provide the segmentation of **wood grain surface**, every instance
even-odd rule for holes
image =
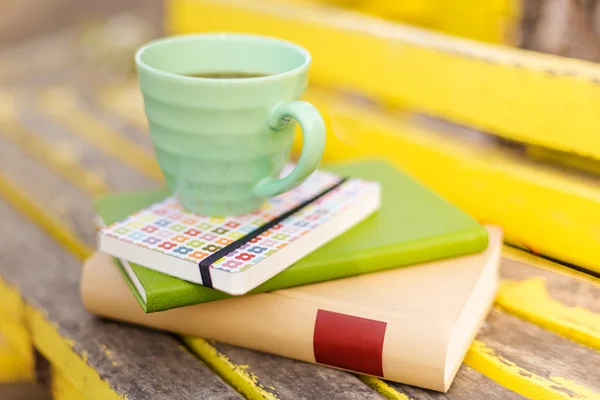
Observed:
[[[530,256],[518,251],[512,251],[507,254],[501,273],[503,280],[496,301],[498,307],[510,313],[564,337],[599,351],[600,347],[600,279],[571,270],[555,263]]]
[[[131,399],[162,399],[179,398],[236,399],[240,396],[185,349],[177,339],[157,332],[100,320],[90,315],[84,310],[79,297],[79,284],[80,263],[25,218],[7,206],[4,201],[0,201],[0,216],[4,233],[0,248],[1,259],[0,272],[3,278],[20,290],[26,302],[42,312],[48,322],[54,326],[65,340],[72,344],[72,350],[97,372],[102,380],[106,381],[114,391]],[[54,357],[44,354],[51,362]]]
[[[507,283],[512,282],[519,282],[522,284],[528,282],[544,282],[547,291],[550,297],[569,307],[580,307],[589,310],[591,313],[600,314],[600,285],[590,284],[589,281],[558,273],[554,271],[537,268],[524,262],[507,259],[504,263],[501,272],[501,276]],[[595,281],[600,282],[597,278]]]
[[[493,310],[487,321],[487,328],[483,330],[477,339],[481,341],[499,357],[507,363],[514,363],[525,372],[549,381],[548,384],[558,391],[571,395],[590,396],[595,393],[600,393],[600,371],[598,367],[600,363],[600,352],[562,338],[535,325],[526,322],[518,318]]]
[[[247,365],[250,372],[258,377],[260,384],[267,388],[272,388],[273,394],[280,399],[357,399],[369,400],[382,398],[379,394],[358,380],[356,376],[339,370],[314,365],[274,355],[254,351],[222,343],[214,343],[215,347],[237,365]]]
[[[449,391],[445,394],[427,390],[418,389],[407,385],[397,384],[391,384],[395,389],[407,395],[410,399],[439,400],[446,399],[450,400],[459,399],[494,399],[503,400],[524,399],[524,397],[491,380],[475,370],[463,364],[458,372],[454,382]]]

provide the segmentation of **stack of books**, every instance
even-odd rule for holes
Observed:
[[[99,316],[139,324],[180,334],[191,335],[444,392],[449,388],[469,346],[490,309],[497,289],[502,232],[494,226],[484,226],[410,177],[383,161],[370,160],[323,166],[296,189],[271,199],[253,214],[227,217],[206,217],[184,211],[166,189],[114,195],[96,199],[99,250],[84,263],[80,290],[87,310]]]

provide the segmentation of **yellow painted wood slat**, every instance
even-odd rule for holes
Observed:
[[[32,343],[46,359],[73,384],[65,388],[65,381],[60,388],[52,388],[56,396],[59,389],[62,395],[68,394],[72,399],[76,392],[72,389],[77,387],[86,399],[108,399],[125,398],[109,386],[90,365],[98,365],[93,363],[88,363],[86,352],[74,351],[76,343],[61,335],[61,331],[65,328],[50,320],[45,318],[45,312],[29,304],[24,304],[24,324],[31,335]],[[91,254],[91,250],[84,248],[78,249],[80,241],[70,233],[70,238],[66,238],[53,232],[53,226],[60,226],[61,221],[49,214],[44,219],[37,216],[40,206],[33,200],[15,183],[4,178],[0,182],[1,187],[10,187],[4,192],[17,193],[24,196],[16,196],[6,197],[0,192],[0,198],[15,207],[15,202],[21,203],[16,208],[35,224],[59,242],[60,246],[77,256],[80,260]],[[0,298],[4,298],[5,293],[11,294],[16,290],[0,277]],[[104,354],[110,361],[112,357],[107,347],[103,346],[105,350]],[[14,311],[9,313],[2,312],[0,315],[14,314]],[[4,306],[2,302],[0,306],[0,312]],[[118,362],[112,361],[114,367]],[[193,363],[193,358],[187,358]],[[69,241],[73,243],[65,243]]]
[[[21,355],[25,359],[29,359],[32,363],[33,359],[33,353],[30,336],[28,332],[24,321],[20,321],[14,320],[4,313],[4,315],[0,316],[0,333],[3,338],[3,343],[13,351]],[[6,309],[4,305],[2,309]]]
[[[4,382],[33,381],[35,377],[32,350],[28,335],[23,335],[23,330],[13,323],[0,316],[0,384]]]
[[[18,325],[23,325],[25,320],[25,304],[19,291],[12,286],[6,285],[7,289],[3,291],[2,300],[0,303],[0,320],[11,321]],[[0,280],[2,280],[1,275]]]
[[[26,327],[25,312],[25,305],[19,292],[17,289],[7,284],[0,275],[0,287],[5,289],[0,291],[0,382],[29,381],[34,381],[35,377],[34,357],[31,337]]]
[[[87,363],[71,350],[72,344],[60,336],[58,328],[51,325],[38,310],[33,307],[24,304],[22,310],[25,323],[28,327],[32,342],[39,351],[55,365],[62,369],[69,370],[69,375],[83,387],[87,388],[88,399],[107,399],[120,398],[98,375]],[[78,257],[82,258],[89,254],[91,250],[79,240],[73,234],[66,226],[46,213],[44,209],[29,199],[28,195],[16,185],[0,174],[0,195],[39,226],[46,230],[50,235],[67,249]],[[17,290],[0,278],[0,297],[8,297]],[[15,313],[8,303],[1,308],[7,313]]]
[[[363,375],[359,375],[358,378],[364,383],[368,386],[372,388],[384,397],[390,400],[411,400],[411,398],[404,394],[397,391],[382,380],[371,376]]]
[[[600,103],[600,66],[595,63],[475,42],[390,22],[334,8],[297,6],[269,0],[246,1],[242,0],[170,0],[167,4],[167,27],[171,32],[178,33],[217,31],[247,32],[274,36],[293,41],[307,48],[313,55],[312,74],[314,81],[361,91],[376,98],[408,104],[411,108],[478,128],[510,139],[600,159],[600,115],[597,111]]]
[[[10,93],[4,92],[0,94],[0,136],[13,142],[26,153],[36,158],[44,160],[44,164],[56,173],[62,176],[75,186],[86,192],[91,193],[95,196],[108,192],[108,186],[100,171],[93,171],[85,167],[71,168],[77,161],[74,157],[75,152],[70,149],[67,143],[51,143],[40,135],[24,127],[16,117],[17,109],[14,98]]]
[[[566,379],[559,377],[544,378],[520,367],[513,362],[497,354],[494,350],[487,347],[482,341],[474,340],[465,358],[465,364],[489,377],[504,386],[530,399],[542,399],[546,400],[555,399],[600,399],[599,395]]]
[[[330,124],[327,140],[326,156],[333,160],[373,156],[385,157],[481,221],[502,225],[508,241],[520,246],[525,245],[538,253],[569,262],[600,273],[600,183],[596,180],[561,173],[551,169],[533,165],[492,146],[470,142],[466,143],[443,131],[408,123],[400,117],[351,104],[324,92],[312,91],[305,96],[322,110]]]
[[[600,351],[600,315],[580,307],[569,307],[551,298],[546,289],[544,280],[540,278],[533,278],[525,282],[512,282],[506,281],[502,283],[502,289],[496,301],[500,309],[520,317],[553,332],[577,342]]]
[[[553,297],[548,288],[548,281],[542,276],[533,276],[526,279],[518,281],[506,279],[502,281],[495,301],[497,308],[526,320],[554,333],[596,350],[600,351],[600,314],[579,305],[568,305]],[[506,249],[503,253],[504,258],[517,261],[541,269],[547,270],[555,274],[561,274],[585,283],[586,286],[600,290],[600,279],[571,270],[552,262],[535,257],[517,249]]]
[[[235,364],[225,355],[220,352],[206,340],[201,338],[187,337],[183,337],[183,340],[190,350],[197,354],[203,362],[204,362],[226,382],[249,400],[280,400],[277,396],[264,388],[259,382],[258,377],[247,371],[247,366],[243,366]]]
[[[72,350],[73,344],[60,335],[58,327],[51,324],[38,310],[31,306],[27,306],[27,317],[33,340],[34,345],[46,359],[47,359],[64,374],[69,377],[70,381],[75,387],[80,388],[86,398],[102,400],[122,399],[124,398],[111,389],[109,384],[101,378],[95,370],[87,364],[86,360]]]
[[[84,388],[84,392],[89,398],[100,399],[107,399],[118,398],[117,394],[111,390],[107,383],[101,380],[95,371],[90,367],[69,348],[73,345],[59,335],[57,328],[52,326],[35,308],[26,305],[26,313],[28,324],[31,328],[34,345],[59,369],[64,372],[77,387]],[[84,244],[58,220],[49,215],[16,184],[0,174],[0,195],[45,231],[62,246],[72,253],[82,261],[91,255],[92,250]],[[198,356],[208,365],[218,372],[229,371],[223,378],[236,389],[252,393],[255,399],[271,398],[275,400],[275,397],[265,397],[269,393],[257,385],[253,385],[244,369],[234,364],[203,339],[193,338],[195,348],[204,350],[197,352]],[[3,293],[13,290],[0,277],[0,298]]]
[[[95,196],[101,195],[108,192],[108,188],[104,179],[99,171],[93,171],[84,168],[72,169],[68,169],[69,159],[73,154],[66,148],[58,144],[51,144],[41,137],[33,132],[22,129],[22,127],[8,127],[2,126],[0,130],[0,136],[6,139],[9,139],[25,152],[34,157],[47,159],[46,165],[54,172],[60,174],[70,181],[74,186],[86,191],[93,192]]]
[[[60,243],[69,251],[82,260],[91,253],[91,249],[74,235],[71,229],[62,222],[57,220],[47,213],[43,207],[29,200],[28,195],[21,189],[7,178],[0,173],[0,195],[10,202],[13,206],[24,214],[40,227],[44,228],[53,239]]]
[[[55,367],[51,367],[51,391],[53,400],[85,400],[86,398],[84,393],[71,381],[69,377]]]
[[[86,361],[77,355],[72,349],[73,344],[59,335],[58,327],[52,326],[37,309],[24,303],[23,315],[24,323],[27,328],[26,334],[33,345],[55,366],[68,373],[71,378],[79,387],[86,388],[85,393],[88,399],[108,400],[121,398],[109,386],[107,382],[103,381],[93,369],[87,365]],[[16,201],[26,200],[18,208],[22,211],[27,212],[27,216],[39,224],[46,219],[37,219],[35,207],[32,207],[27,198],[6,197],[5,194],[9,191],[3,191],[0,195],[14,205]],[[16,289],[0,277],[0,298],[4,298],[5,294],[13,293]],[[30,364],[24,366],[23,372],[26,378],[33,380],[33,355],[29,359]],[[10,192],[21,192],[18,188],[6,181],[0,181],[0,187],[11,184]],[[1,304],[2,313],[14,313],[9,308],[9,304]],[[67,247],[71,250],[76,246],[71,245]]]
[[[151,151],[144,149],[126,137],[115,132],[104,123],[88,113],[79,106],[76,98],[77,94],[71,89],[64,87],[54,87],[41,92],[39,96],[39,107],[45,113],[61,123],[71,134],[76,135],[124,163],[136,169],[150,178],[158,180],[162,179],[162,174]]]
[[[493,0],[489,1],[467,0],[444,1],[428,0],[393,1],[380,0],[360,1],[354,9],[395,21],[404,22],[445,33],[491,43],[507,43],[512,44],[516,42],[516,32],[521,16],[521,6],[520,2],[509,0]]]

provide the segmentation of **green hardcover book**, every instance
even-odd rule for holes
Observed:
[[[322,169],[341,175],[380,182],[382,205],[379,211],[358,225],[302,259],[253,290],[249,294],[275,290],[442,259],[476,253],[485,250],[488,242],[487,231],[477,221],[418,182],[389,164],[378,160],[323,165]],[[123,260],[115,259],[145,312],[154,312],[232,297],[226,293],[166,275]],[[168,196],[165,188],[147,191],[106,196],[95,201],[100,225],[109,225]]]

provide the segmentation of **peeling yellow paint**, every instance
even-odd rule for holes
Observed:
[[[111,361],[111,365],[116,366],[120,365],[120,363],[116,361],[114,361],[114,356],[112,352],[108,349],[106,345],[102,345],[104,355],[105,355],[107,359]]]
[[[80,240],[76,236],[69,227],[51,216],[40,206],[31,200],[23,189],[19,188],[16,184],[0,173],[0,195],[9,201],[16,208],[28,217],[35,223],[46,230],[46,232],[66,249],[76,255],[79,259],[83,259],[89,255],[92,250]]]
[[[370,376],[364,375],[359,375],[358,378],[365,384],[373,389],[381,395],[388,399],[393,400],[411,400],[411,398],[404,394],[399,392],[395,389],[382,380],[378,378]]]
[[[183,339],[187,346],[195,352],[200,358],[205,363],[228,383],[249,400],[279,400],[275,390],[266,390],[272,388],[263,386],[256,375],[247,371],[248,365],[237,365],[230,360],[227,356],[221,353],[204,339],[188,337],[184,337]]]
[[[594,392],[588,389],[582,387],[576,384],[570,380],[560,377],[552,377],[549,379],[553,382],[555,382],[565,389],[574,393],[576,397],[587,399],[600,399],[600,394]]]
[[[47,321],[40,311],[30,306],[25,304],[23,312],[23,326],[26,327],[27,344],[20,353],[31,351],[30,342],[56,367],[65,372],[81,391],[85,393],[88,399],[101,400],[122,399],[123,397],[116,394],[105,381],[101,380],[97,372],[87,365],[87,356],[85,352],[79,355],[73,351],[74,342],[60,335],[57,328]],[[0,278],[0,297],[14,289],[8,283]],[[33,374],[33,357],[30,356],[31,368]],[[3,328],[7,327],[7,321],[3,321]]]
[[[487,347],[485,343],[475,340],[472,344],[465,358],[465,364],[478,371],[509,389],[528,398],[543,399],[600,399],[600,394],[594,392],[569,380],[558,377],[545,378],[524,369],[504,357],[497,355],[493,349]]]
[[[44,318],[44,316],[35,308],[27,306],[27,316],[34,344],[43,356],[49,360],[53,366],[60,370],[85,395],[87,399],[96,400],[102,400],[121,399],[126,398],[122,395],[118,395],[110,386],[107,382],[102,380],[96,371],[87,364],[88,355],[85,351],[80,355],[73,350],[73,341],[66,339],[59,334],[58,328]]]
[[[600,315],[592,312],[582,307],[570,307],[551,297],[548,291],[545,279],[541,277],[533,277],[520,281],[502,281],[496,300],[496,305],[508,312],[567,338],[600,351]]]

